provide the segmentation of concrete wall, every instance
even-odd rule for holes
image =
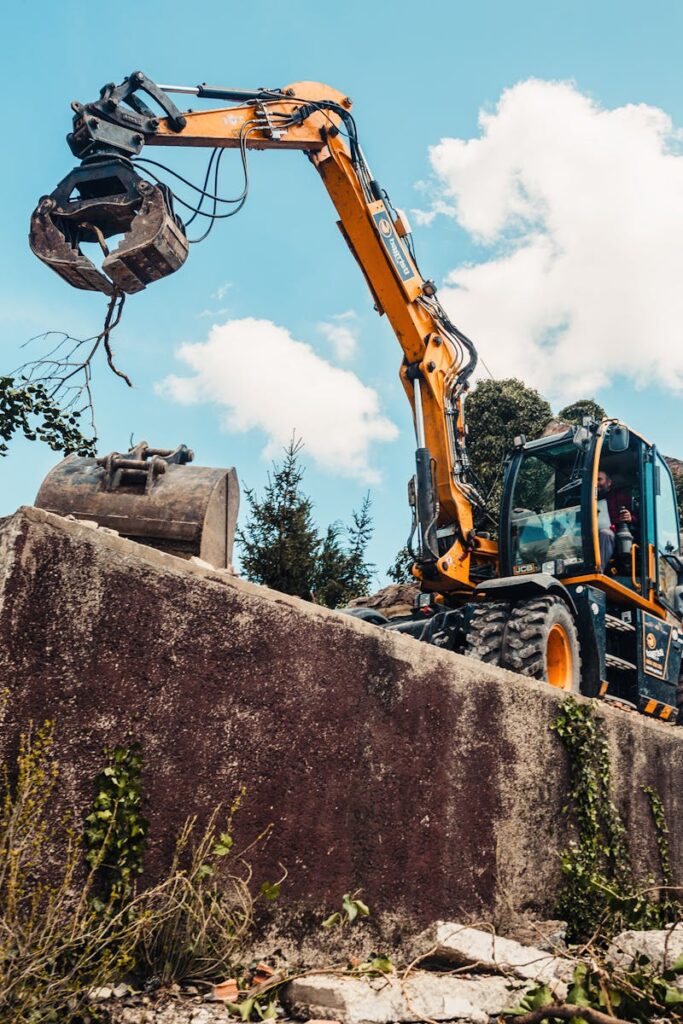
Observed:
[[[242,785],[248,792],[237,822],[238,841],[247,842],[272,821],[272,838],[252,852],[257,880],[276,877],[280,861],[290,872],[278,909],[280,929],[305,930],[338,904],[343,893],[361,888],[387,943],[408,936],[436,918],[471,916],[491,920],[515,909],[551,915],[559,878],[557,854],[569,837],[562,809],[567,783],[564,749],[549,729],[561,698],[551,688],[230,577],[34,509],[24,509],[0,523],[0,679],[10,690],[0,748],[9,757],[28,721],[56,720],[63,775],[60,804],[80,809],[87,805],[104,746],[137,739],[143,744],[151,844],[147,860],[150,878],[167,865],[178,829],[189,813],[205,818],[219,801],[229,802]],[[638,871],[659,875],[654,836],[642,785],[653,785],[663,796],[671,829],[671,853],[676,877],[683,880],[683,730],[603,707],[611,750],[617,802],[626,816]]]

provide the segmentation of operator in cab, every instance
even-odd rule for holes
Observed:
[[[637,525],[637,518],[633,511],[632,500],[628,493],[614,488],[612,479],[606,471],[599,470],[597,478],[598,520],[599,541],[601,565],[604,571],[613,555],[617,528],[620,523],[625,523],[633,530]]]

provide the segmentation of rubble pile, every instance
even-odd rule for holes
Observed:
[[[540,944],[536,946],[497,936],[495,932],[455,922],[437,922],[414,941],[416,957],[408,968],[361,973],[360,966],[348,970],[320,969],[301,973],[280,990],[279,1022],[299,1021],[318,1024],[324,1021],[339,1024],[410,1024],[427,1021],[491,1024],[519,1004],[520,1000],[539,985],[546,985],[557,1005],[565,1002],[576,963],[561,936],[561,922],[539,922],[533,926]],[[225,986],[218,986],[202,996],[195,987],[168,992],[157,999],[131,991],[124,985],[116,989],[104,988],[93,993],[109,1024],[209,1024],[227,1020],[230,1014],[220,995]],[[624,932],[612,940],[605,962],[626,970],[646,959],[657,970],[668,970],[683,953],[683,922],[666,931]]]

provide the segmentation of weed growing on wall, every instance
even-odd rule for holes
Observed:
[[[81,827],[54,819],[53,806],[59,780],[59,765],[54,752],[54,727],[49,722],[22,735],[17,763],[0,767],[0,1021],[71,1024],[96,1015],[87,998],[92,987],[131,977],[137,984],[168,984],[192,979],[219,980],[235,970],[246,947],[256,901],[275,899],[287,873],[252,897],[250,868],[244,854],[233,850],[232,821],[239,799],[226,814],[218,807],[203,830],[190,818],[179,836],[172,866],[157,885],[138,893],[135,882],[141,866],[146,825],[141,817],[143,772],[140,748],[135,744],[110,750],[104,770],[97,776],[94,801],[86,817],[85,850]]]
[[[575,818],[577,836],[562,853],[563,885],[558,906],[558,915],[568,921],[568,941],[584,941],[597,934],[607,938],[626,928],[658,928],[676,920],[681,911],[681,904],[672,887],[666,823],[661,798],[651,790],[646,791],[652,811],[661,863],[663,885],[651,878],[637,880],[633,873],[625,826],[611,796],[610,765],[608,747],[601,720],[595,713],[593,707],[568,698],[562,705],[557,718],[551,727],[563,742],[569,758],[570,780],[569,798],[564,810]]]
[[[141,776],[142,760],[139,742],[126,746],[118,746],[107,752],[107,765],[95,780],[95,793],[91,810],[86,817],[84,830],[85,860],[94,873],[96,907],[102,911],[118,908],[132,897],[136,879],[142,872],[145,841],[148,825],[142,814],[142,785]]]

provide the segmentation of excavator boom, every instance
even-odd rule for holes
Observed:
[[[417,443],[415,474],[408,489],[414,524],[409,544],[415,555],[415,572],[427,591],[468,593],[496,567],[497,544],[474,528],[474,508],[481,504],[467,461],[463,407],[468,381],[477,361],[473,344],[452,323],[438,301],[434,284],[419,273],[407,217],[393,207],[387,193],[371,172],[361,148],[349,98],[337,90],[315,82],[297,82],[282,89],[246,91],[212,87],[158,86],[137,71],[119,86],[105,85],[99,100],[86,105],[74,104],[74,130],[67,138],[73,153],[83,161],[49,196],[42,199],[32,219],[31,245],[35,253],[74,286],[106,292],[134,292],[180,268],[187,254],[187,240],[168,189],[156,178],[155,162],[139,156],[144,146],[236,148],[245,156],[249,149],[295,149],[305,152],[317,170],[337,211],[341,233],[363,272],[380,315],[386,314],[403,351],[401,378],[413,410]],[[219,109],[180,112],[168,94],[188,94],[233,104]],[[80,242],[98,240],[107,254],[100,271],[81,253]],[[140,97],[145,93],[161,105],[167,116],[158,119]],[[106,238],[123,230],[125,236],[115,251],[106,250]],[[156,183],[143,179],[136,170],[136,162]]]

